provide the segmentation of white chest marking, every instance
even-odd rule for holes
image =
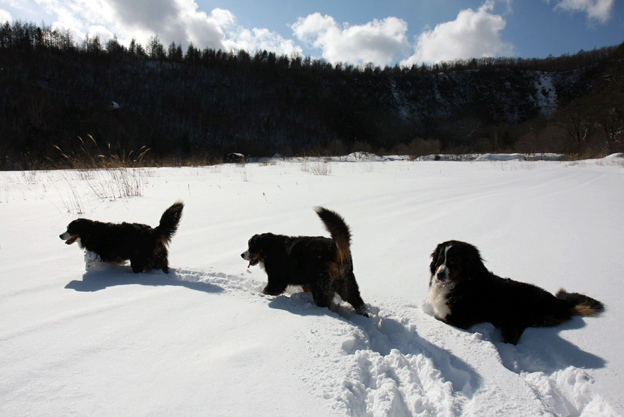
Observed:
[[[435,279],[429,291],[428,300],[434,310],[435,317],[441,320],[445,320],[446,318],[451,312],[450,308],[447,303],[447,296],[449,292],[453,287],[455,283],[441,283],[436,280]]]
[[[445,254],[444,263],[438,267],[433,277],[428,297],[429,302],[433,308],[435,317],[444,321],[451,312],[450,308],[447,303],[447,296],[450,290],[455,286],[455,282],[448,282],[448,275],[449,271],[446,265],[448,251],[452,245],[445,248]],[[444,276],[443,283],[437,279],[438,275]]]

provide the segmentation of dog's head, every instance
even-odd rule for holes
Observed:
[[[431,286],[435,280],[441,283],[451,283],[457,281],[464,275],[471,276],[473,272],[480,272],[485,269],[482,259],[478,250],[475,246],[464,242],[456,241],[448,241],[438,245],[435,250],[431,255],[432,259],[430,266],[431,277],[429,285]]]
[[[60,239],[64,240],[67,245],[70,245],[77,241],[80,243],[81,236],[85,235],[91,227],[93,221],[86,219],[77,219],[68,224],[66,232],[59,235]]]
[[[274,235],[270,233],[263,234],[258,234],[251,237],[248,242],[248,249],[240,255],[244,260],[249,261],[249,267],[259,264],[263,265],[266,258],[266,256],[272,245]]]

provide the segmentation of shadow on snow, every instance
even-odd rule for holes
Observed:
[[[208,293],[222,293],[224,290],[221,286],[201,281],[202,277],[210,276],[210,274],[171,269],[169,274],[165,274],[160,271],[153,271],[146,273],[134,274],[128,269],[121,266],[113,265],[109,265],[95,270],[85,272],[81,281],[75,280],[68,283],[64,288],[82,292],[93,292],[116,286],[125,285],[166,286],[179,286]]]

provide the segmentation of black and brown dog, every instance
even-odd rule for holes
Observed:
[[[559,325],[576,315],[588,317],[598,316],[604,309],[604,305],[599,301],[578,293],[569,293],[561,289],[554,295],[534,285],[496,276],[487,270],[477,248],[470,244],[458,241],[448,241],[438,245],[431,256],[429,291],[428,299],[433,307],[435,317],[453,326],[465,329],[482,322],[489,322],[501,330],[504,343],[516,344],[525,329],[529,327],[546,327]]]
[[[176,202],[164,212],[157,227],[153,228],[145,224],[133,223],[123,223],[119,224],[100,222],[82,218],[72,221],[67,227],[67,231],[59,236],[68,245],[78,241],[81,248],[94,253],[104,262],[113,263],[120,263],[130,259],[132,271],[136,273],[148,271],[154,269],[161,269],[165,274],[169,272],[167,247],[173,236],[177,230],[184,206],[182,202]]]
[[[262,292],[269,295],[278,295],[284,292],[289,285],[297,285],[312,293],[315,303],[322,308],[331,306],[335,293],[352,305],[358,314],[367,316],[367,309],[360,295],[359,290],[353,271],[353,266],[350,248],[350,230],[342,217],[336,213],[321,207],[314,208],[333,238],[300,236],[294,237],[267,233],[254,235],[248,242],[248,249],[240,256],[249,262],[249,267],[258,264],[263,266],[268,276],[268,283]]]

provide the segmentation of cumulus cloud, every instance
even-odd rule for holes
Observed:
[[[192,0],[101,0],[113,12],[112,21],[120,22],[119,27],[137,34],[144,39],[146,34],[156,34],[166,43],[174,42],[187,44],[192,42],[196,46],[224,49],[225,34],[224,28],[234,23],[234,17],[229,11],[218,9],[213,10],[210,14],[198,10],[198,5]]]
[[[89,36],[93,37],[97,36],[100,40],[103,45],[109,40],[115,36],[109,29],[101,25],[93,25],[88,27]]]
[[[0,23],[7,22],[12,22],[12,19],[11,14],[7,11],[3,9],[0,9]]]
[[[402,61],[401,65],[409,65],[421,63],[432,63],[462,59],[508,55],[513,54],[513,47],[509,44],[502,41],[501,32],[506,26],[506,22],[501,16],[491,13],[494,7],[494,1],[487,0],[478,10],[467,9],[460,11],[456,20],[439,24],[432,30],[426,31],[418,36],[414,54],[406,60]]]
[[[558,10],[572,12],[583,12],[587,14],[588,19],[605,23],[610,19],[614,3],[615,0],[562,0],[555,6],[555,10]]]
[[[265,50],[274,52],[279,55],[284,55],[303,54],[302,48],[294,44],[292,40],[285,39],[279,35],[266,29],[259,29],[255,28],[251,30],[238,28],[238,30],[229,33],[230,38],[223,42],[228,50],[245,50],[251,52],[258,50]]]
[[[331,62],[346,62],[355,64],[372,62],[382,66],[392,63],[397,54],[405,50],[408,46],[406,34],[407,30],[407,23],[401,19],[390,17],[381,20],[377,20],[361,25],[340,25],[330,16],[323,16],[319,13],[315,13],[304,18],[300,18],[291,27],[296,37],[311,47],[321,49],[323,58]]]
[[[302,52],[301,48],[296,47],[293,42],[265,29],[256,29],[248,30],[237,25],[235,16],[229,11],[217,8],[208,13],[199,10],[195,0],[34,0],[49,13],[57,17],[52,26],[71,30],[78,39],[84,37],[87,33],[93,36],[98,35],[104,40],[116,35],[120,42],[127,44],[134,38],[145,45],[152,35],[157,35],[165,47],[172,42],[186,46],[192,42],[195,47],[228,50],[248,49],[252,51],[256,49],[264,49],[278,53]]]
[[[506,11],[511,14],[512,0],[488,0],[477,10],[468,9],[460,11],[455,20],[439,24],[432,30],[426,30],[410,42],[407,23],[398,17],[388,17],[357,25],[336,22],[333,17],[316,13],[300,18],[292,25],[293,39],[287,39],[265,28],[244,28],[239,25],[236,18],[230,11],[216,8],[209,12],[201,11],[195,0],[32,0],[57,20],[51,26],[70,30],[78,43],[88,34],[92,37],[98,35],[103,45],[115,35],[121,44],[128,45],[133,38],[145,46],[153,35],[157,35],[166,48],[172,41],[185,47],[190,43],[199,48],[207,47],[229,51],[247,50],[251,53],[257,50],[267,50],[282,55],[303,54],[303,44],[328,61],[334,63],[341,62],[355,64],[372,63],[379,66],[390,65],[406,57],[400,64],[407,65],[417,63],[511,54],[514,49],[500,38],[506,24],[503,17],[493,12],[494,5],[507,4]],[[567,3],[613,2],[613,0],[555,0],[562,9]]]

